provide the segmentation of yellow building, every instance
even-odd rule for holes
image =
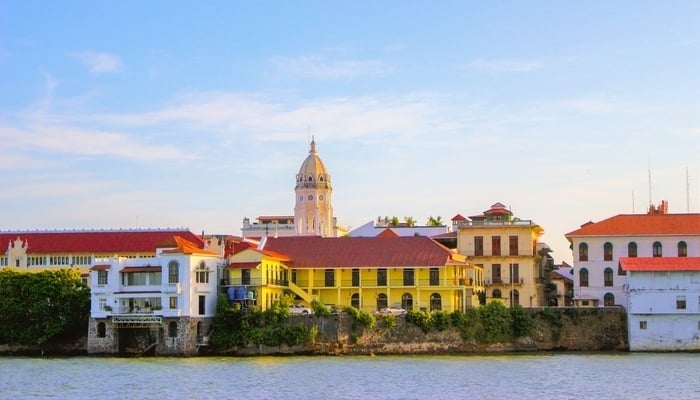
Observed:
[[[426,237],[354,237],[331,238],[296,236],[264,239],[257,248],[248,248],[230,255],[228,284],[234,288],[236,299],[255,297],[253,304],[264,309],[285,294],[292,295],[298,303],[308,304],[315,299],[331,307],[341,308],[351,306],[369,312],[389,306],[397,306],[405,309],[430,311],[441,310],[450,312],[478,306],[477,292],[482,290],[483,270],[466,262],[465,257]]]
[[[457,251],[467,256],[471,262],[483,268],[485,276],[486,301],[502,301],[506,306],[519,305],[526,307],[547,305],[544,296],[545,275],[537,251],[537,243],[544,230],[532,221],[514,218],[510,210],[500,203],[496,203],[481,215],[472,216],[456,222],[457,232]]]

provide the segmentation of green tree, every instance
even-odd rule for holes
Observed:
[[[430,216],[427,222],[427,225],[430,226],[442,226],[444,225],[441,216],[437,216],[437,217]]]
[[[3,269],[0,274],[0,343],[31,345],[39,345],[74,340],[87,334],[90,305],[90,290],[81,280],[79,271],[74,269],[66,269],[33,273],[20,272],[10,269]]]
[[[501,302],[495,301],[491,301],[479,309],[484,336],[481,341],[487,343],[508,342],[512,340],[512,317],[510,311]]]
[[[411,227],[415,226],[415,219],[411,216],[407,216],[409,217],[404,217],[404,221],[405,221],[407,226]]]

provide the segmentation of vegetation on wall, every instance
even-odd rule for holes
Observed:
[[[0,344],[39,345],[76,341],[87,334],[90,308],[90,291],[87,285],[82,282],[79,271],[66,269],[33,273],[21,272],[7,268],[0,271],[0,340]]]

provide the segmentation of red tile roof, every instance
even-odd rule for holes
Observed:
[[[455,221],[465,221],[468,219],[460,214],[457,214],[450,220]]]
[[[619,261],[621,268],[626,271],[696,271],[700,270],[700,257],[638,257],[640,258],[621,257]]]
[[[408,267],[443,266],[449,263],[453,262],[450,250],[430,238],[421,236],[411,237],[390,237],[386,238],[368,237],[347,237],[333,238],[311,237],[290,237],[268,238],[265,249],[288,255],[292,260],[291,265],[300,268],[331,268]]]
[[[390,228],[386,228],[375,237],[379,237],[382,238],[395,237],[399,237],[400,235]]]
[[[616,236],[639,235],[700,235],[700,214],[658,214],[654,215],[640,214],[620,214],[596,223],[586,223],[580,228],[566,234],[565,237],[584,236]]]
[[[128,273],[141,272],[162,272],[162,267],[160,266],[136,266],[134,267],[125,267],[120,270],[120,272]]]
[[[156,247],[163,247],[162,244],[170,242],[174,243],[173,236],[179,236],[203,248],[203,241],[199,236],[188,230],[171,230],[122,230],[104,231],[100,230],[84,231],[30,231],[0,232],[0,254],[6,254],[8,244],[13,243],[18,238],[28,244],[28,254],[74,253],[102,253],[107,254],[137,252],[155,252]]]
[[[173,249],[163,250],[163,254],[199,254],[216,255],[217,253],[202,249],[201,246],[191,242],[185,239],[180,236],[174,236],[173,238],[175,242],[176,247]]]

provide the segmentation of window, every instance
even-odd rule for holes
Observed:
[[[407,268],[403,270],[403,285],[406,286],[412,286],[415,284],[414,279],[414,269],[410,268]]]
[[[660,242],[657,241],[653,243],[653,257],[662,257],[662,246]]]
[[[174,260],[169,262],[168,267],[168,283],[170,284],[174,284],[179,283],[179,263]]]
[[[612,261],[613,257],[613,247],[612,243],[608,242],[607,241],[604,245],[604,261]]]
[[[177,336],[177,324],[175,321],[171,321],[168,325],[168,336],[172,338],[178,337]]]
[[[401,306],[404,310],[411,311],[413,308],[413,302],[412,295],[409,293],[405,293],[402,295],[401,302]]]
[[[353,270],[352,268],[351,277],[352,281],[351,283],[353,287],[357,287],[360,286],[360,269],[356,268],[354,268]]]
[[[377,269],[377,285],[380,286],[386,286],[387,284],[387,270],[384,268],[379,268],[381,269]]]
[[[586,268],[582,268],[579,272],[579,276],[580,286],[583,287],[588,287],[589,285],[589,281],[588,283],[589,277],[588,271]]]
[[[178,297],[176,296],[172,296],[174,297],[169,297],[169,309],[170,309],[174,310],[178,308]]]
[[[579,248],[579,261],[588,261],[588,247],[586,243],[580,243]]]
[[[106,326],[104,322],[101,322],[97,324],[97,337],[102,338],[106,337]]]
[[[198,309],[199,315],[205,315],[206,311],[206,296],[202,295],[198,296]]]
[[[604,306],[608,307],[616,305],[615,304],[615,299],[613,294],[611,293],[606,293],[604,296]]]
[[[501,254],[501,237],[499,236],[492,236],[492,255],[495,256],[500,256]]]
[[[104,270],[98,270],[97,273],[98,285],[107,285],[108,283],[108,271]]]
[[[680,241],[678,244],[678,257],[687,257],[687,243],[684,241]]]
[[[437,268],[430,268],[429,273],[429,285],[434,286],[438,286],[439,284],[439,269]]]
[[[430,309],[431,313],[432,311],[441,310],[441,295],[438,293],[432,293],[430,297]]]
[[[292,269],[291,272],[291,282],[295,283],[296,285],[297,281],[297,271],[296,269]]]
[[[242,269],[241,272],[241,284],[244,285],[250,285],[251,283],[251,270],[249,269]]]
[[[197,270],[195,276],[196,274],[196,283],[200,283],[207,284],[209,283],[209,272],[211,271],[205,270]]]
[[[494,284],[498,284],[502,283],[501,270],[501,265],[499,264],[492,264],[491,270],[492,272],[492,283]]]
[[[351,306],[358,309],[360,308],[360,298],[359,293],[353,293],[351,297]]]
[[[520,282],[519,273],[519,264],[517,263],[511,263],[510,266],[510,283],[518,283]]]
[[[604,271],[604,286],[608,287],[612,287],[613,285],[613,270],[610,268],[606,268]]]
[[[332,287],[335,285],[334,280],[334,272],[336,272],[332,269],[326,269],[325,272],[325,287]]]
[[[100,300],[99,298],[99,310],[103,311],[107,311],[105,309],[107,305],[107,302],[105,298],[101,298]]]
[[[647,321],[639,321],[639,329],[642,330],[646,330],[647,328]]]
[[[518,306],[519,304],[519,294],[518,290],[512,290],[510,293],[510,301],[511,307]]]
[[[510,236],[509,239],[509,255],[514,256],[518,255],[518,236]]]
[[[475,236],[474,241],[474,255],[477,256],[483,256],[483,236]]]
[[[387,295],[383,293],[379,293],[377,297],[377,309],[380,310],[383,308],[389,307],[388,306],[388,300]]]
[[[628,245],[628,257],[637,257],[637,244],[634,242],[629,242]]]
[[[493,289],[492,296],[494,298],[501,298],[502,294],[500,289],[495,289],[494,291]]]
[[[686,309],[686,297],[684,296],[676,296],[676,309],[682,310]]]

